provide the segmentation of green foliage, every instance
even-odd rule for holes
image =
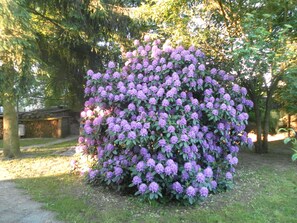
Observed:
[[[187,47],[193,45],[198,47],[203,50],[206,54],[210,55],[214,58],[218,59],[218,58],[222,59],[224,56],[223,46],[226,45],[227,30],[222,23],[223,20],[219,12],[219,5],[214,1],[210,1],[168,0],[163,1],[149,0],[136,11],[135,16],[147,22],[150,26],[151,30],[158,36],[171,40],[172,44],[182,44]]]
[[[31,80],[30,76],[31,70],[31,66],[35,58],[34,54],[35,46],[35,37],[31,25],[31,17],[27,10],[22,7],[23,0],[12,1],[10,0],[4,0],[0,2],[0,73],[1,71],[0,80],[0,89],[4,90],[8,89],[11,91],[11,86],[14,86],[14,94],[23,94],[27,90],[26,86]],[[0,95],[0,97],[4,95]]]
[[[292,160],[295,161],[297,160],[297,139],[296,135],[297,137],[295,130],[291,128],[287,129],[282,128],[280,129],[279,130],[279,131],[292,132],[293,136],[285,138],[284,140],[284,144],[286,144],[291,143],[292,145],[292,149],[294,153],[292,156]]]
[[[284,77],[283,79],[283,83],[280,87],[280,88],[277,92],[277,101],[288,113],[293,114],[297,112],[297,64],[297,60],[295,60],[295,64],[292,68],[288,69],[287,73]]]
[[[38,66],[38,72],[48,74],[39,80],[43,85],[44,102],[46,106],[59,105],[67,105],[74,108],[80,109],[83,101],[83,86],[84,80],[83,76],[86,72],[86,67],[91,68],[102,68],[110,60],[120,61],[121,57],[116,56],[121,55],[120,51],[131,46],[128,37],[138,36],[142,29],[140,24],[132,20],[129,15],[131,8],[138,5],[140,1],[96,1],[92,0],[84,1],[37,1],[28,1],[28,8],[34,19],[34,25],[37,35],[38,43],[41,53],[41,62]]]

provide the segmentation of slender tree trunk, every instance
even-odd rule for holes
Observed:
[[[5,85],[5,90],[4,88],[2,93],[3,93],[2,97],[3,101],[3,140],[4,156],[7,157],[18,157],[21,155],[19,142],[18,129],[18,121],[16,109],[16,98],[15,94],[13,90],[13,81],[11,77],[12,75],[13,74],[9,75],[8,73]]]
[[[291,127],[291,116],[292,115],[288,114],[288,118],[287,129],[290,129]],[[288,137],[290,137],[290,132],[292,131],[288,131]]]
[[[259,100],[255,101],[254,102],[254,109],[256,120],[256,128],[257,128],[256,132],[257,136],[257,140],[255,144],[255,152],[258,153],[263,153],[262,150],[263,150],[262,139],[262,128],[261,117],[261,113],[260,109]]]
[[[270,123],[270,114],[271,110],[272,96],[270,95],[268,95],[266,100],[265,109],[264,121],[263,138],[263,153],[267,153],[268,151],[268,138]]]
[[[270,120],[270,114],[272,107],[272,97],[282,76],[282,73],[280,73],[277,77],[272,80],[270,88],[268,88],[267,92],[267,96],[265,104],[265,111],[264,122],[263,141],[263,152],[266,153],[268,152],[268,139]],[[271,67],[271,73],[273,76],[273,71]]]

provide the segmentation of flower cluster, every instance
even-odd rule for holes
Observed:
[[[88,71],[85,93],[89,99],[85,102],[85,109],[81,113],[83,133],[79,140],[82,153],[97,156],[97,164],[89,174],[89,178],[96,178],[109,185],[123,188],[132,187],[136,194],[151,199],[158,199],[163,196],[179,200],[185,200],[191,203],[206,197],[211,193],[225,189],[232,184],[235,167],[238,162],[237,155],[240,145],[252,143],[244,130],[248,119],[247,108],[252,106],[252,102],[246,98],[247,90],[233,83],[234,77],[222,70],[216,69],[212,63],[206,63],[205,56],[201,51],[193,46],[187,49],[181,46],[173,47],[168,44],[161,45],[161,40],[152,41],[147,36],[142,46],[140,41],[135,41],[135,51],[126,53],[126,63],[121,69],[113,62],[109,62],[105,73]]]

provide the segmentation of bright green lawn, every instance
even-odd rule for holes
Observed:
[[[53,155],[58,148],[51,148],[46,151],[44,147],[42,156],[35,150],[29,151],[23,159],[4,161],[0,163],[16,175],[16,184],[30,193],[34,199],[44,203],[44,208],[57,212],[59,219],[70,222],[80,222],[84,223],[91,222],[162,222],[204,222],[257,222],[261,223],[270,222],[297,222],[297,163],[291,163],[289,155],[279,154],[257,155],[245,152],[241,154],[236,180],[236,185],[234,190],[210,197],[205,203],[191,207],[185,207],[174,203],[170,204],[144,203],[133,197],[120,195],[103,188],[93,188],[84,184],[77,175],[69,175],[68,167],[71,157]]]

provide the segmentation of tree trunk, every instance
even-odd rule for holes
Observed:
[[[261,113],[260,109],[259,100],[255,101],[254,102],[254,109],[256,120],[256,128],[257,128],[256,132],[257,136],[257,140],[255,144],[255,152],[258,153],[263,153],[262,135],[262,128],[261,117]]]
[[[4,94],[2,95],[3,101],[3,146],[4,150],[3,152],[5,157],[18,157],[21,155],[19,142],[18,127],[18,119],[16,109],[16,98],[15,94],[13,90],[13,81],[8,79],[12,79],[7,75],[8,78],[6,79],[5,88],[2,92]]]
[[[290,125],[291,121],[291,116],[292,115],[288,114],[288,118],[287,129],[290,129],[291,127],[291,123]],[[291,134],[289,133],[292,131],[288,131],[288,136],[289,138]]]
[[[270,122],[270,118],[271,106],[272,97],[269,95],[268,95],[266,100],[265,109],[264,121],[263,138],[263,152],[266,153],[268,152],[268,138]]]

